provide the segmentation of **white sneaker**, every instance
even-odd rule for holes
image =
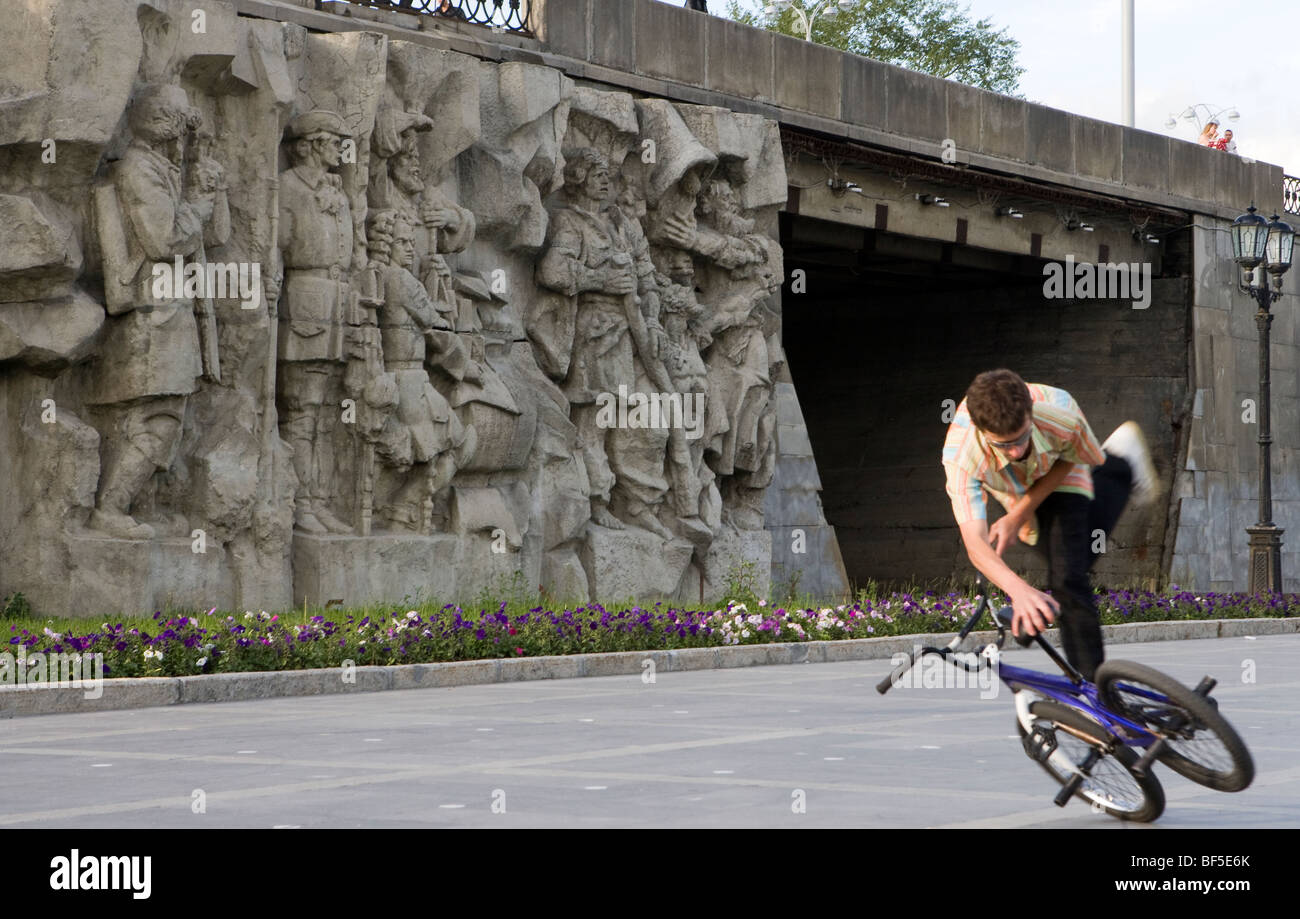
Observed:
[[[1131,497],[1135,505],[1141,506],[1149,504],[1155,499],[1158,488],[1156,473],[1144,435],[1136,422],[1130,420],[1123,423],[1112,433],[1102,445],[1104,451],[1109,454],[1120,457],[1128,462],[1132,471],[1132,488]]]

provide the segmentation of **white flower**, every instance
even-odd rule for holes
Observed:
[[[188,619],[190,626],[196,627],[199,625],[198,620],[192,617]]]
[[[106,631],[110,628],[106,622],[102,624],[101,628]]]
[[[243,618],[246,620],[250,620],[254,618],[252,611],[246,611]]]
[[[196,665],[197,667],[201,668],[206,665],[207,661],[207,657],[202,657],[197,660]]]
[[[759,607],[764,607],[767,605],[765,600],[759,600],[759,604],[758,602]]]
[[[411,620],[418,618],[418,612],[413,610],[406,613],[406,619]]]
[[[155,659],[159,661],[163,660],[163,652],[159,651],[155,651]]]
[[[154,656],[154,652],[150,649],[144,649],[143,655],[145,659],[152,659]]]
[[[208,643],[202,646],[205,652],[211,652],[215,646],[214,643]]]
[[[259,615],[260,619],[264,620],[268,620],[271,618],[270,614],[263,610]]]
[[[741,638],[746,638],[750,637],[750,631],[747,627],[740,632]]]

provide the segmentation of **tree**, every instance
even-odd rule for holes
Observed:
[[[968,7],[960,8],[956,0],[855,0],[855,6],[832,17],[822,13],[813,21],[812,41],[942,78],[949,79],[1001,93],[1015,94],[1023,70],[1016,62],[1020,44],[1005,28],[997,29],[991,18],[972,20]],[[794,0],[787,10],[769,16],[762,10],[766,0],[728,0],[727,16],[736,21],[803,39],[805,30],[793,6],[806,12],[826,5],[826,0]]]

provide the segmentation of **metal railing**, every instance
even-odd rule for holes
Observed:
[[[1285,213],[1293,215],[1300,215],[1300,177],[1283,175],[1283,205]]]
[[[459,21],[519,33],[531,33],[530,14],[530,0],[344,0],[355,5],[382,10],[420,14],[443,19]]]

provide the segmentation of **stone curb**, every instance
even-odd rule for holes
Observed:
[[[0,717],[121,710],[192,703],[228,702],[331,694],[438,688],[549,679],[629,675],[647,673],[646,661],[653,662],[653,672],[675,672],[757,666],[887,659],[918,644],[942,646],[956,633],[928,633],[908,636],[652,651],[636,651],[354,668],[355,682],[344,683],[339,668],[266,672],[231,673],[183,677],[107,679],[98,698],[87,698],[85,688],[59,687],[44,689],[0,685]],[[1300,618],[1175,621],[1103,626],[1106,644],[1300,633]],[[972,632],[972,648],[996,638],[993,631]],[[1059,647],[1059,632],[1051,631],[1049,642]],[[1021,650],[1011,641],[1005,649],[1012,654]]]

